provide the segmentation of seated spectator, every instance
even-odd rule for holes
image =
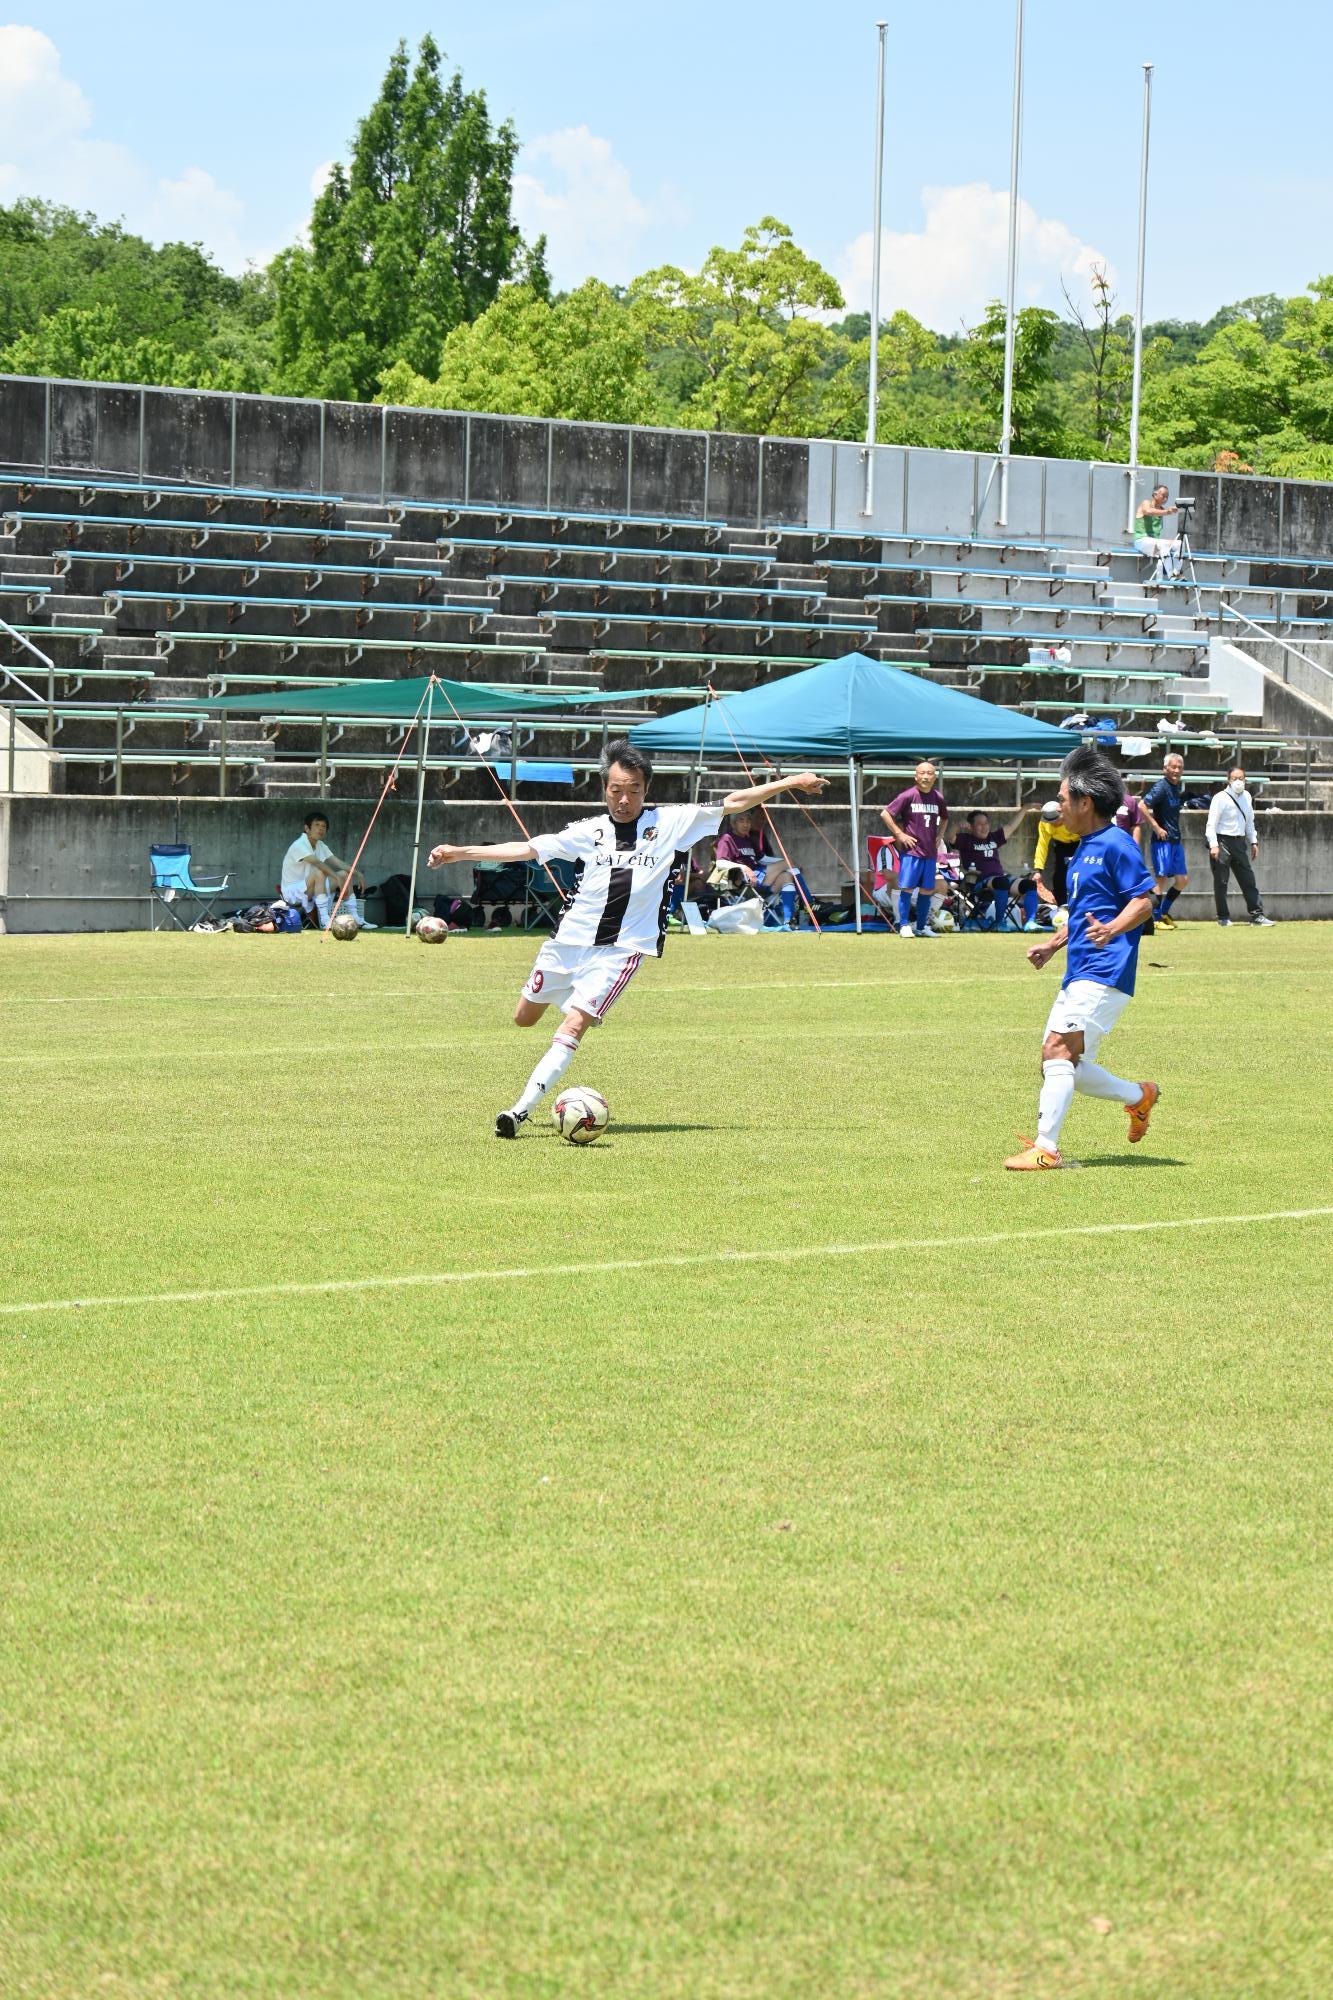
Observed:
[[[718,866],[739,877],[768,904],[778,897],[783,928],[796,927],[797,876],[783,861],[774,859],[768,846],[762,808],[732,815],[725,823],[716,845],[716,858]]]
[[[868,883],[863,883],[875,908],[887,919],[891,927],[897,928],[895,899],[898,887],[899,850],[895,841],[888,835],[869,835],[866,841],[870,872]]]
[[[305,917],[317,918],[320,929],[328,926],[339,891],[347,883],[351,872],[349,865],[331,852],[324,839],[330,827],[326,814],[314,809],[305,816],[302,833],[286,851],[281,865],[280,895],[290,906],[300,909]],[[364,878],[358,875],[343,900],[342,908],[368,929],[374,929],[359,912],[355,890],[365,891]]]
[[[958,834],[957,843],[964,884],[970,892],[974,915],[982,929],[1016,930],[1007,915],[1013,879],[1004,867],[1001,852],[1021,823],[1023,815],[1019,813],[1008,825],[993,827],[986,811],[977,809],[967,814],[964,828]]]

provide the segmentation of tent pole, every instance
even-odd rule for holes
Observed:
[[[410,885],[405,925],[405,936],[410,938],[412,934],[412,918],[417,880],[424,801],[425,773],[429,750],[429,742],[433,704],[434,680],[433,675],[427,693],[427,707],[421,751],[418,764],[418,779],[414,838]]]
[[[860,797],[861,773],[854,756],[849,759],[849,789],[851,832],[852,887],[855,929],[859,936],[862,932],[862,919],[860,873]]]
[[[701,785],[709,704],[712,698],[711,685],[706,693],[702,711],[699,748],[698,756],[692,780],[692,803],[698,804]]]

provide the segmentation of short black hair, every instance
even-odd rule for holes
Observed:
[[[308,829],[315,821],[322,821],[327,827],[330,823],[328,811],[321,807],[315,807],[308,811],[303,821],[303,826]]]
[[[608,779],[613,766],[617,765],[643,776],[645,788],[652,782],[653,768],[651,760],[624,737],[609,741],[602,752],[600,766],[603,783]]]
[[[1119,772],[1099,750],[1090,745],[1083,745],[1070,752],[1061,766],[1061,775],[1072,797],[1085,797],[1090,800],[1097,815],[1109,821],[1113,818],[1125,799],[1125,787]]]
[[[987,808],[973,808],[967,813],[966,817],[969,823],[973,823],[978,818],[983,816],[990,817]]]

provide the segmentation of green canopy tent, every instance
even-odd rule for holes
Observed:
[[[615,708],[616,702],[603,691],[533,691],[483,683],[463,682],[430,675],[411,678],[365,681],[318,688],[280,689],[245,695],[218,695],[198,700],[140,704],[138,712],[159,715],[280,716],[286,718],[359,720],[410,725],[423,721],[422,750],[418,765],[416,824],[409,905],[414,898],[430,731],[438,713],[461,723],[553,715],[574,710]],[[655,689],[653,694],[674,697],[697,695],[698,687]],[[509,761],[511,782],[519,777],[519,761],[515,755]]]

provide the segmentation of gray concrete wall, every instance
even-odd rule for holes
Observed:
[[[147,851],[153,841],[187,841],[193,848],[199,873],[211,864],[232,869],[235,884],[226,904],[272,895],[282,854],[299,830],[305,808],[280,801],[119,801],[60,795],[0,801],[0,910],[11,933],[145,928],[148,922]],[[1258,872],[1267,907],[1278,918],[1333,918],[1333,815],[1317,812],[1260,816],[1261,852]],[[499,802],[429,806],[423,828],[422,856],[436,841],[475,842],[512,838],[512,823]],[[371,881],[410,869],[414,807],[404,800],[384,806],[363,863]],[[783,839],[819,894],[838,893],[838,867],[823,840],[799,813],[787,812],[781,820]],[[1185,814],[1185,831],[1193,877],[1180,911],[1185,917],[1212,917],[1211,891],[1201,812]],[[331,846],[350,860],[368,816],[364,803],[331,804]],[[572,817],[569,802],[524,803],[524,817],[533,832],[554,829]],[[850,854],[850,820],[844,806],[816,808],[822,830],[842,855]],[[471,883],[469,866],[423,878],[429,889],[464,893]],[[1031,815],[1013,843],[1016,856],[1030,856],[1036,819]],[[872,808],[865,817],[867,831],[878,821]]]
[[[1080,546],[1126,544],[1131,478],[1125,466],[1030,458],[1012,460],[1007,521],[1002,525],[995,455],[876,445],[873,512],[864,515],[864,449],[856,444],[661,430],[0,375],[0,470],[48,475],[75,473],[156,483],[203,483],[374,501],[405,500],[715,520],[741,526],[802,526],[887,535],[1010,537]],[[1159,479],[1197,501],[1192,533],[1197,548],[1246,555],[1333,557],[1333,485],[1144,467],[1132,482],[1136,500]]]

